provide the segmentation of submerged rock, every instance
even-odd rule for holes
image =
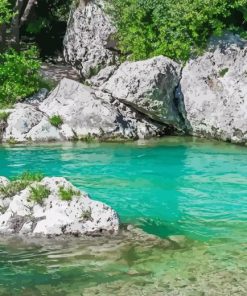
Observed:
[[[98,235],[103,233],[114,234],[118,232],[119,228],[119,219],[117,213],[110,207],[100,202],[92,200],[86,193],[80,191],[63,178],[46,178],[38,182],[34,182],[27,185],[24,189],[17,192],[12,196],[8,196],[8,190],[1,190],[1,192],[5,192],[5,196],[1,196],[1,201],[9,200],[5,203],[4,210],[0,216],[0,233],[5,234],[36,235],[55,236],[68,234],[77,236],[82,235]],[[6,179],[1,177],[1,188],[12,185]]]
[[[246,57],[247,51],[246,43],[231,35],[221,39],[217,40],[205,54],[195,59],[190,60],[184,68],[181,83],[181,91],[183,96],[186,113],[184,115],[186,119],[188,128],[191,134],[196,136],[209,137],[237,143],[247,143],[247,61]]]
[[[101,81],[103,82],[100,87],[101,90],[110,94],[117,99],[147,115],[149,117],[162,123],[171,124],[176,127],[180,126],[182,124],[180,115],[176,105],[175,92],[180,80],[180,72],[181,66],[170,59],[162,56],[158,56],[144,61],[132,62],[125,62],[112,74],[111,72],[112,68],[108,68],[107,71],[103,70],[95,77],[91,79],[92,85],[99,86]]]
[[[64,40],[64,52],[65,60],[77,69],[85,80],[95,74],[102,68],[115,62],[116,51],[114,51],[114,42],[112,39],[112,35],[117,31],[109,18],[105,13],[103,8],[104,4],[104,0],[93,0],[89,1],[81,0],[77,2],[77,7],[73,6],[68,23],[66,34]]]

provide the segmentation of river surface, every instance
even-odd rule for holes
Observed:
[[[247,148],[218,142],[188,138],[167,137],[163,139],[121,144],[74,143],[20,146],[0,146],[0,175],[12,177],[26,171],[39,171],[49,176],[64,176],[76,186],[88,192],[91,196],[112,206],[119,214],[122,222],[134,224],[149,233],[164,239],[168,236],[176,236],[180,243],[177,248],[167,248],[155,241],[150,247],[150,242],[134,242],[120,237],[113,239],[101,239],[85,241],[78,240],[62,241],[24,242],[16,239],[0,241],[0,295],[152,295],[211,295],[247,295]]]

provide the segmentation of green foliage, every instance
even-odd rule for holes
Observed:
[[[39,72],[41,63],[38,59],[38,54],[37,49],[33,47],[28,50],[18,53],[13,50],[7,52],[0,55],[0,107],[8,106],[20,101],[36,92],[41,88],[47,85],[41,77]]]
[[[129,55],[131,59],[136,60],[144,59],[161,54],[177,60],[187,60],[191,54],[198,54],[204,49],[207,43],[208,39],[211,35],[220,35],[224,30],[234,26],[240,29],[246,26],[247,14],[247,0],[175,0],[108,0],[107,12],[112,15],[118,29],[117,37],[121,51],[126,55]]]
[[[37,182],[41,181],[44,177],[43,174],[42,174],[38,172],[25,172],[18,176],[13,178],[11,182],[6,185],[8,186],[0,186],[0,196],[3,198],[11,197],[23,190],[29,185],[33,182]]]
[[[9,22],[11,19],[13,15],[12,11],[11,10],[11,6],[8,0],[1,0],[0,3],[0,25],[9,23]]]
[[[30,187],[31,193],[30,191],[30,196],[29,200],[34,202],[37,203],[41,204],[42,203],[44,199],[48,198],[48,197],[50,194],[50,190],[43,185],[38,184],[33,187]]]
[[[39,172],[35,172],[25,171],[27,172],[23,172],[20,176],[15,177],[14,180],[17,180],[26,182],[30,183],[28,182],[40,182],[44,177],[45,176],[41,173]]]
[[[5,186],[0,186],[0,194],[1,198],[5,198],[14,196],[15,195],[19,192],[26,188],[26,187],[28,184],[26,182],[17,180],[9,183]]]
[[[59,127],[63,124],[63,120],[60,115],[53,115],[53,116],[49,118],[49,122],[52,123],[50,124],[58,128]]]
[[[71,201],[73,197],[73,196],[77,196],[81,193],[78,191],[76,191],[71,188],[67,188],[61,187],[59,189],[59,195],[61,199],[61,200],[66,201]]]
[[[2,121],[6,122],[8,118],[10,113],[6,112],[0,112],[0,121]]]

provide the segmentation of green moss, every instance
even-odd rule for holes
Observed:
[[[50,121],[51,125],[56,126],[54,127],[58,128],[63,124],[63,120],[60,115],[53,115],[53,116],[49,118],[49,123]]]
[[[96,140],[95,137],[90,134],[87,135],[78,137],[80,138],[78,139],[83,142],[92,142]]]
[[[50,194],[50,190],[43,185],[37,185],[35,186],[30,188],[31,191],[29,200],[40,204],[42,203],[44,199],[48,198],[48,197]]]
[[[60,187],[59,190],[59,195],[61,199],[61,200],[66,201],[71,201],[74,195],[75,196],[79,196],[80,192],[72,189],[73,188],[68,188]]]
[[[10,145],[14,145],[18,143],[18,142],[14,137],[10,137],[6,142]]]
[[[225,68],[219,71],[219,75],[220,77],[224,77],[229,70],[229,68]]]

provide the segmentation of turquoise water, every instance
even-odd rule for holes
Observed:
[[[165,295],[247,295],[247,285],[241,277],[247,270],[246,251],[247,203],[247,148],[211,141],[172,137],[159,140],[143,141],[121,144],[91,144],[79,143],[53,144],[38,146],[4,146],[0,148],[0,175],[12,177],[24,171],[40,171],[49,176],[64,176],[75,185],[89,193],[94,198],[107,203],[117,210],[123,222],[136,224],[148,232],[163,237],[170,235],[183,235],[191,242],[185,249],[168,251],[156,246],[150,251],[139,249],[132,254],[133,242],[128,243],[121,249],[119,243],[102,243],[96,253],[92,252],[90,243],[67,245],[53,243],[47,246],[29,246],[16,242],[0,243],[0,293],[8,295],[60,295],[126,295],[126,291],[135,295],[137,290],[146,295],[155,291],[157,296],[166,291]],[[206,278],[211,285],[205,294],[202,280]],[[185,287],[195,287],[195,291],[180,288],[186,280]],[[200,280],[195,280],[200,274]],[[139,288],[145,284],[145,289]],[[230,286],[225,287],[226,281]],[[195,279],[192,284],[190,278]],[[101,287],[99,293],[97,286]]]

